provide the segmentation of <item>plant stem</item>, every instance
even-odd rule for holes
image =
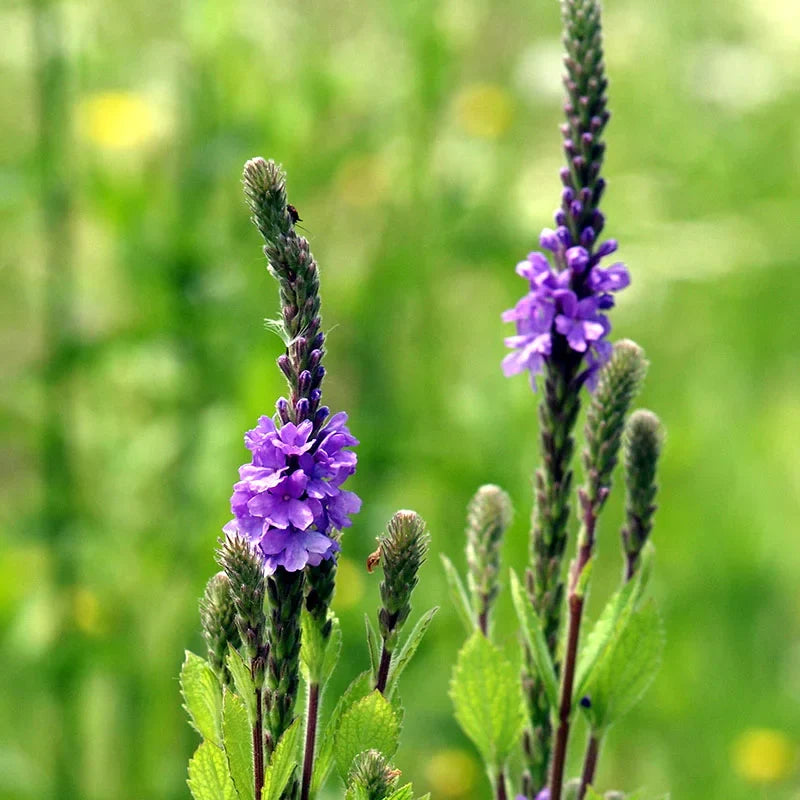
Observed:
[[[599,755],[600,743],[600,736],[592,732],[589,737],[583,767],[580,786],[578,796],[578,800],[583,800],[588,787],[593,784],[595,774]]]
[[[577,655],[579,635],[583,606],[583,598],[571,592],[569,600],[569,615],[567,648],[564,663],[559,710],[559,723],[555,739],[550,786],[550,796],[552,800],[561,800],[561,795],[569,734],[573,686]]]
[[[385,642],[384,642],[382,650],[378,673],[376,683],[376,689],[384,695],[388,679],[392,654],[387,648]]]
[[[485,594],[481,594],[481,608],[478,615],[478,625],[480,630],[484,637],[488,638],[489,618],[489,597]]]
[[[301,792],[300,800],[309,800],[313,770],[319,707],[320,688],[319,683],[311,683],[309,687],[306,728],[306,733]]]
[[[255,800],[261,800],[265,777],[264,752],[263,719],[262,690],[259,687],[255,689],[256,707],[256,718],[253,730],[253,751]]]
[[[507,794],[505,773],[503,768],[501,767],[498,773],[496,781],[496,800],[507,800]]]
[[[566,651],[562,677],[559,710],[559,723],[555,740],[550,785],[550,800],[561,800],[564,773],[572,712],[572,699],[578,647],[585,597],[585,589],[580,589],[580,578],[592,555],[594,545],[597,516],[600,503],[592,501],[582,489],[579,495],[584,515],[577,558],[571,570],[568,602],[569,606],[569,616]]]

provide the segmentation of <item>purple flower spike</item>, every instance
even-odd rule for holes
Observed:
[[[349,449],[359,443],[347,427],[347,414],[339,413],[326,420],[328,411],[325,407],[318,423],[327,422],[315,435],[312,420],[307,420],[297,425],[288,421],[279,428],[270,417],[262,416],[255,428],[246,434],[244,442],[253,455],[252,462],[241,467],[231,500],[231,509],[235,517],[223,529],[226,533],[239,534],[260,547],[268,573],[279,567],[293,571],[316,565],[339,550],[339,545],[331,535],[334,531],[351,525],[350,515],[360,511],[361,501],[354,493],[342,490],[341,485],[356,471],[357,455]]]

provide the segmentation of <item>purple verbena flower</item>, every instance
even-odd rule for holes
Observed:
[[[534,391],[536,378],[553,352],[554,336],[564,337],[569,348],[585,356],[587,385],[592,388],[596,371],[609,358],[611,345],[606,338],[611,328],[606,315],[602,313],[615,305],[612,294],[629,286],[630,277],[624,264],[616,263],[606,268],[600,266],[601,258],[616,251],[617,243],[611,240],[601,243],[593,255],[590,249],[594,238],[594,231],[580,238],[587,246],[573,244],[572,237],[567,227],[559,226],[556,230],[546,229],[541,234],[540,245],[551,252],[555,269],[542,252],[533,252],[515,268],[517,273],[529,282],[529,292],[513,307],[502,314],[503,321],[516,323],[516,335],[505,338],[505,344],[514,351],[503,358],[502,369],[506,376],[529,370]]]
[[[574,351],[583,353],[589,348],[590,344],[599,340],[610,330],[610,326],[605,317],[599,313],[599,299],[591,295],[579,301],[572,290],[563,290],[558,293],[558,301],[561,312],[555,316],[555,329],[566,338],[569,345]]]
[[[295,571],[329,558],[340,548],[332,533],[352,524],[350,516],[360,510],[361,502],[357,495],[340,487],[356,470],[357,456],[350,448],[359,443],[347,428],[347,414],[340,413],[331,417],[325,426],[313,436],[313,422],[307,420],[297,425],[290,422],[278,427],[272,419],[262,415],[256,427],[245,434],[245,444],[252,454],[252,462],[241,467],[231,500],[231,508],[234,518],[222,529],[227,533],[239,533],[261,549],[269,573],[280,566],[289,571]]]

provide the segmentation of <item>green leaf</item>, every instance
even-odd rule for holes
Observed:
[[[594,730],[602,731],[628,712],[650,686],[660,664],[664,643],[663,625],[653,603],[633,612],[628,622],[618,630],[618,634],[602,656],[587,684],[586,692],[591,700],[591,705],[585,712]]]
[[[222,742],[221,726],[222,704],[222,693],[218,678],[209,664],[204,659],[187,650],[181,671],[180,682],[185,707],[190,717],[192,725],[202,737],[221,748]]]
[[[372,675],[377,678],[379,666],[380,653],[377,635],[367,613],[365,615],[365,620],[366,636],[370,661]]]
[[[247,710],[248,720],[252,728],[255,722],[256,712],[255,689],[250,671],[239,652],[230,643],[227,659],[227,665],[233,679],[236,692],[243,701]]]
[[[470,602],[468,596],[461,580],[453,564],[446,556],[442,554],[441,559],[444,567],[451,598],[456,609],[458,615],[465,627],[467,634],[470,635],[475,629],[475,623]]]
[[[436,606],[427,611],[419,620],[405,641],[397,656],[393,659],[386,691],[387,696],[392,697],[400,676],[415,654],[423,638],[440,607]]]
[[[316,794],[323,786],[333,765],[334,745],[339,724],[343,713],[355,702],[369,693],[372,686],[373,676],[367,671],[362,673],[354,679],[339,699],[329,719],[319,740],[320,744],[317,752],[312,779],[312,794]]]
[[[343,713],[335,736],[334,754],[338,772],[345,779],[355,757],[364,750],[375,749],[388,758],[393,757],[399,743],[399,722],[391,705],[377,689],[365,697],[357,701]]]
[[[237,800],[236,790],[229,775],[227,764],[223,751],[209,740],[205,740],[199,746],[189,763],[187,783],[195,800]]]
[[[463,730],[477,747],[486,763],[493,771],[500,767],[517,744],[525,723],[525,708],[518,675],[514,668],[499,649],[486,639],[480,632],[475,632],[460,651],[453,673],[450,689],[450,695],[454,704],[456,718]]]
[[[330,614],[331,632],[328,638],[324,639],[320,629],[313,617],[303,608],[301,619],[302,641],[300,657],[300,663],[301,671],[306,682],[324,685],[332,673],[338,660],[341,648],[341,631],[339,622],[335,615]]]
[[[593,787],[589,786],[587,788],[585,796],[586,800],[603,800],[603,796],[593,789]]]
[[[300,737],[300,719],[298,716],[281,737],[273,753],[265,773],[265,782],[261,800],[278,800],[298,765],[298,745]]]
[[[559,688],[555,670],[540,620],[529,600],[515,572],[510,570],[510,583],[513,604],[522,630],[525,641],[530,651],[539,676],[547,694],[549,705],[554,709],[558,707],[559,701]]]
[[[229,769],[240,800],[254,800],[253,740],[252,727],[249,721],[246,708],[240,697],[226,689],[223,696],[223,741]]]
[[[325,656],[322,663],[322,668],[320,678],[320,684],[323,686],[328,682],[339,660],[342,647],[342,634],[340,621],[335,615],[331,615],[332,629],[325,650]]]
[[[588,636],[579,655],[575,678],[575,689],[574,696],[577,700],[585,695],[586,684],[594,668],[614,637],[618,625],[621,619],[628,619],[632,610],[635,597],[636,580],[628,582],[617,592],[611,597]]]
[[[386,798],[386,800],[413,800],[413,786],[409,783],[399,788]]]

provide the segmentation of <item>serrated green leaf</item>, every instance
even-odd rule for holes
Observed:
[[[575,699],[579,699],[585,695],[586,685],[593,669],[614,637],[621,619],[627,619],[632,611],[636,587],[636,580],[628,582],[610,598],[588,636],[579,654],[575,678]]]
[[[454,704],[456,718],[462,728],[478,749],[487,765],[494,771],[503,765],[510,752],[514,749],[523,730],[525,719],[525,709],[518,674],[500,650],[485,638],[480,632],[475,632],[459,653],[451,681],[450,695]]]
[[[418,621],[405,641],[396,657],[392,662],[389,679],[387,683],[386,694],[391,698],[397,685],[400,676],[412,659],[439,608],[435,606],[426,612]]]
[[[472,633],[475,629],[476,625],[472,612],[471,605],[462,582],[453,564],[446,556],[442,554],[441,558],[445,573],[450,595],[458,615],[463,624],[468,635]]]
[[[413,800],[413,786],[409,783],[399,788],[386,798],[386,800]]]
[[[334,748],[334,755],[338,771],[342,779],[346,778],[354,758],[364,750],[375,749],[388,758],[393,757],[399,743],[399,723],[391,704],[377,689],[365,697],[357,701],[343,713],[336,734]]]
[[[630,618],[601,657],[587,684],[586,692],[590,697],[591,705],[585,712],[592,726],[597,730],[603,730],[623,716],[642,696],[653,681],[660,663],[664,642],[663,629],[659,614],[652,603],[632,613]]]
[[[230,774],[240,800],[254,800],[253,736],[245,705],[239,696],[226,689],[223,696],[223,743]]]
[[[251,727],[255,724],[256,714],[255,689],[250,671],[239,652],[229,644],[229,652],[226,660],[229,671],[233,679],[234,687],[239,697],[243,700]]]
[[[372,677],[369,671],[362,673],[354,679],[339,699],[326,725],[321,730],[320,742],[314,765],[312,780],[312,794],[316,794],[322,787],[327,779],[333,764],[334,745],[337,731],[343,712],[355,702],[368,694],[372,686]]]
[[[510,570],[510,581],[512,600],[525,641],[530,651],[539,676],[545,689],[551,708],[557,708],[559,703],[559,688],[555,670],[541,623],[526,594],[514,570]]]
[[[186,709],[190,717],[192,725],[202,737],[220,748],[222,744],[221,724],[222,708],[222,690],[215,672],[205,660],[187,650],[181,671],[180,683]]]
[[[366,636],[372,676],[377,677],[379,666],[380,653],[377,635],[367,613],[365,615],[365,622]]]
[[[265,773],[265,781],[262,793],[262,800],[278,800],[298,765],[298,744],[300,737],[300,718],[297,718],[281,737],[273,753]]]
[[[195,800],[237,800],[236,790],[228,772],[227,762],[223,751],[207,739],[202,742],[189,762],[187,783]]]

